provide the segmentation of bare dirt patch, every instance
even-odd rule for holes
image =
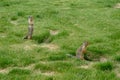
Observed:
[[[31,64],[28,66],[22,68],[26,69],[33,70],[35,65],[36,64]]]
[[[42,44],[41,47],[44,48],[48,48],[50,50],[55,50],[59,48],[56,44],[51,44],[53,43],[49,44]]]
[[[87,69],[89,68],[89,65],[84,65],[80,66],[80,68]]]
[[[105,57],[101,57],[100,60],[100,62],[107,62],[107,58]]]
[[[41,72],[40,70],[36,70],[32,73],[39,75],[51,76],[55,75],[55,72]]]
[[[114,71],[116,75],[116,76],[120,78],[120,65],[118,63],[117,66],[115,70]]]
[[[24,50],[32,50],[32,46],[28,45],[25,45],[24,48]]]
[[[34,47],[30,44],[16,44],[9,46],[14,49],[19,49],[28,50],[32,50]]]
[[[45,61],[40,61],[39,63],[45,64],[49,63]]]
[[[113,7],[116,8],[120,8],[120,3],[118,3]]]
[[[52,76],[56,73],[54,72],[46,72],[44,73],[40,73],[47,76]]]
[[[115,74],[116,72],[116,76],[120,78],[120,72],[116,71]]]
[[[32,49],[37,48],[41,46],[34,43],[29,42],[31,41],[27,41],[21,44],[16,44],[10,45],[11,48],[16,49],[22,49],[27,51],[30,50],[34,50]]]
[[[16,21],[11,21],[11,24],[17,25],[19,23]]]
[[[50,34],[52,35],[56,35],[60,32],[57,30],[50,30]]]
[[[0,69],[0,73],[5,74],[9,73],[9,70],[7,69]]]
[[[4,74],[8,74],[11,70],[16,68],[23,69],[33,70],[35,65],[36,64],[31,64],[25,67],[9,67],[4,69],[0,69],[0,73]]]
[[[0,38],[5,38],[7,35],[5,33],[1,33],[0,36]]]
[[[80,67],[76,67],[79,68],[88,69],[92,67],[93,63],[94,62],[90,62],[89,64],[78,66]]]

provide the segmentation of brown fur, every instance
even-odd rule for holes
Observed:
[[[84,42],[82,45],[82,46],[79,47],[76,52],[76,57],[82,60],[85,60],[84,55],[86,53],[86,49],[89,43],[88,42]]]
[[[28,27],[28,34],[23,38],[26,39],[32,39],[33,29],[33,17],[31,16],[29,16],[28,21],[29,26]]]

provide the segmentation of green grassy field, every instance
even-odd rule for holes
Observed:
[[[120,41],[120,9],[115,7],[120,1],[120,0],[0,0],[0,80],[120,80]],[[88,50],[87,55],[92,61],[84,61],[74,58],[68,57],[67,54],[75,55],[76,50],[84,41],[88,41],[90,44],[87,49]],[[32,40],[25,40],[22,38],[26,35],[28,24],[27,19],[30,14],[34,17],[34,32]]]

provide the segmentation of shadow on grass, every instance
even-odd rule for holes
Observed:
[[[114,61],[120,62],[120,55],[116,55],[115,57],[114,55]]]
[[[33,41],[34,39],[38,44],[43,43],[48,43],[52,42],[52,37],[49,32],[45,32],[41,34],[33,37]]]

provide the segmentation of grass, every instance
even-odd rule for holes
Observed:
[[[117,76],[115,71],[117,63],[112,61],[114,60],[119,62],[120,60],[119,56],[120,50],[120,39],[119,35],[120,31],[119,26],[120,28],[120,10],[113,7],[120,2],[119,0],[91,0],[93,1],[87,0],[48,0],[23,0],[25,1],[17,0],[0,0],[0,80],[57,80],[74,80],[72,79],[79,80],[120,80]],[[88,41],[90,44],[87,49],[88,51],[86,55],[92,61],[82,61],[78,59],[72,58],[67,56],[67,54],[75,55],[76,50],[84,41]],[[31,14],[34,18],[34,31],[32,40],[22,40],[26,33],[27,35],[27,30],[28,24],[27,19]],[[55,35],[50,35],[50,30],[55,30],[59,33]],[[106,56],[108,62],[100,62],[102,57]],[[8,69],[8,73],[2,73],[1,71]],[[55,74],[49,75],[51,71]],[[44,44],[50,46],[43,46]],[[94,61],[95,58],[98,61]],[[94,66],[91,66],[91,62]],[[80,67],[84,65],[84,68]],[[28,67],[28,70],[25,68]],[[86,65],[88,68],[86,69]]]
[[[103,71],[111,71],[113,68],[113,64],[110,62],[106,62],[102,63],[96,64],[96,68]]]
[[[10,71],[9,74],[10,75],[27,75],[31,73],[30,70],[26,70],[18,69],[14,69]]]
[[[47,32],[42,33],[37,36],[33,36],[35,37],[33,39],[38,42],[38,44],[46,42],[51,42],[52,40],[52,35],[51,37],[49,31],[45,31]]]
[[[12,20],[14,21],[17,20],[17,16],[12,16],[11,19]]]
[[[56,63],[52,63],[44,64],[40,63],[42,64],[37,64],[35,65],[35,69],[40,70],[43,72],[48,72],[50,71],[53,72],[51,71],[56,72],[63,72],[63,73],[72,68],[73,65],[71,63],[65,62],[58,62]]]
[[[120,55],[116,55],[115,57],[114,55],[114,60],[118,62],[120,62]]]

